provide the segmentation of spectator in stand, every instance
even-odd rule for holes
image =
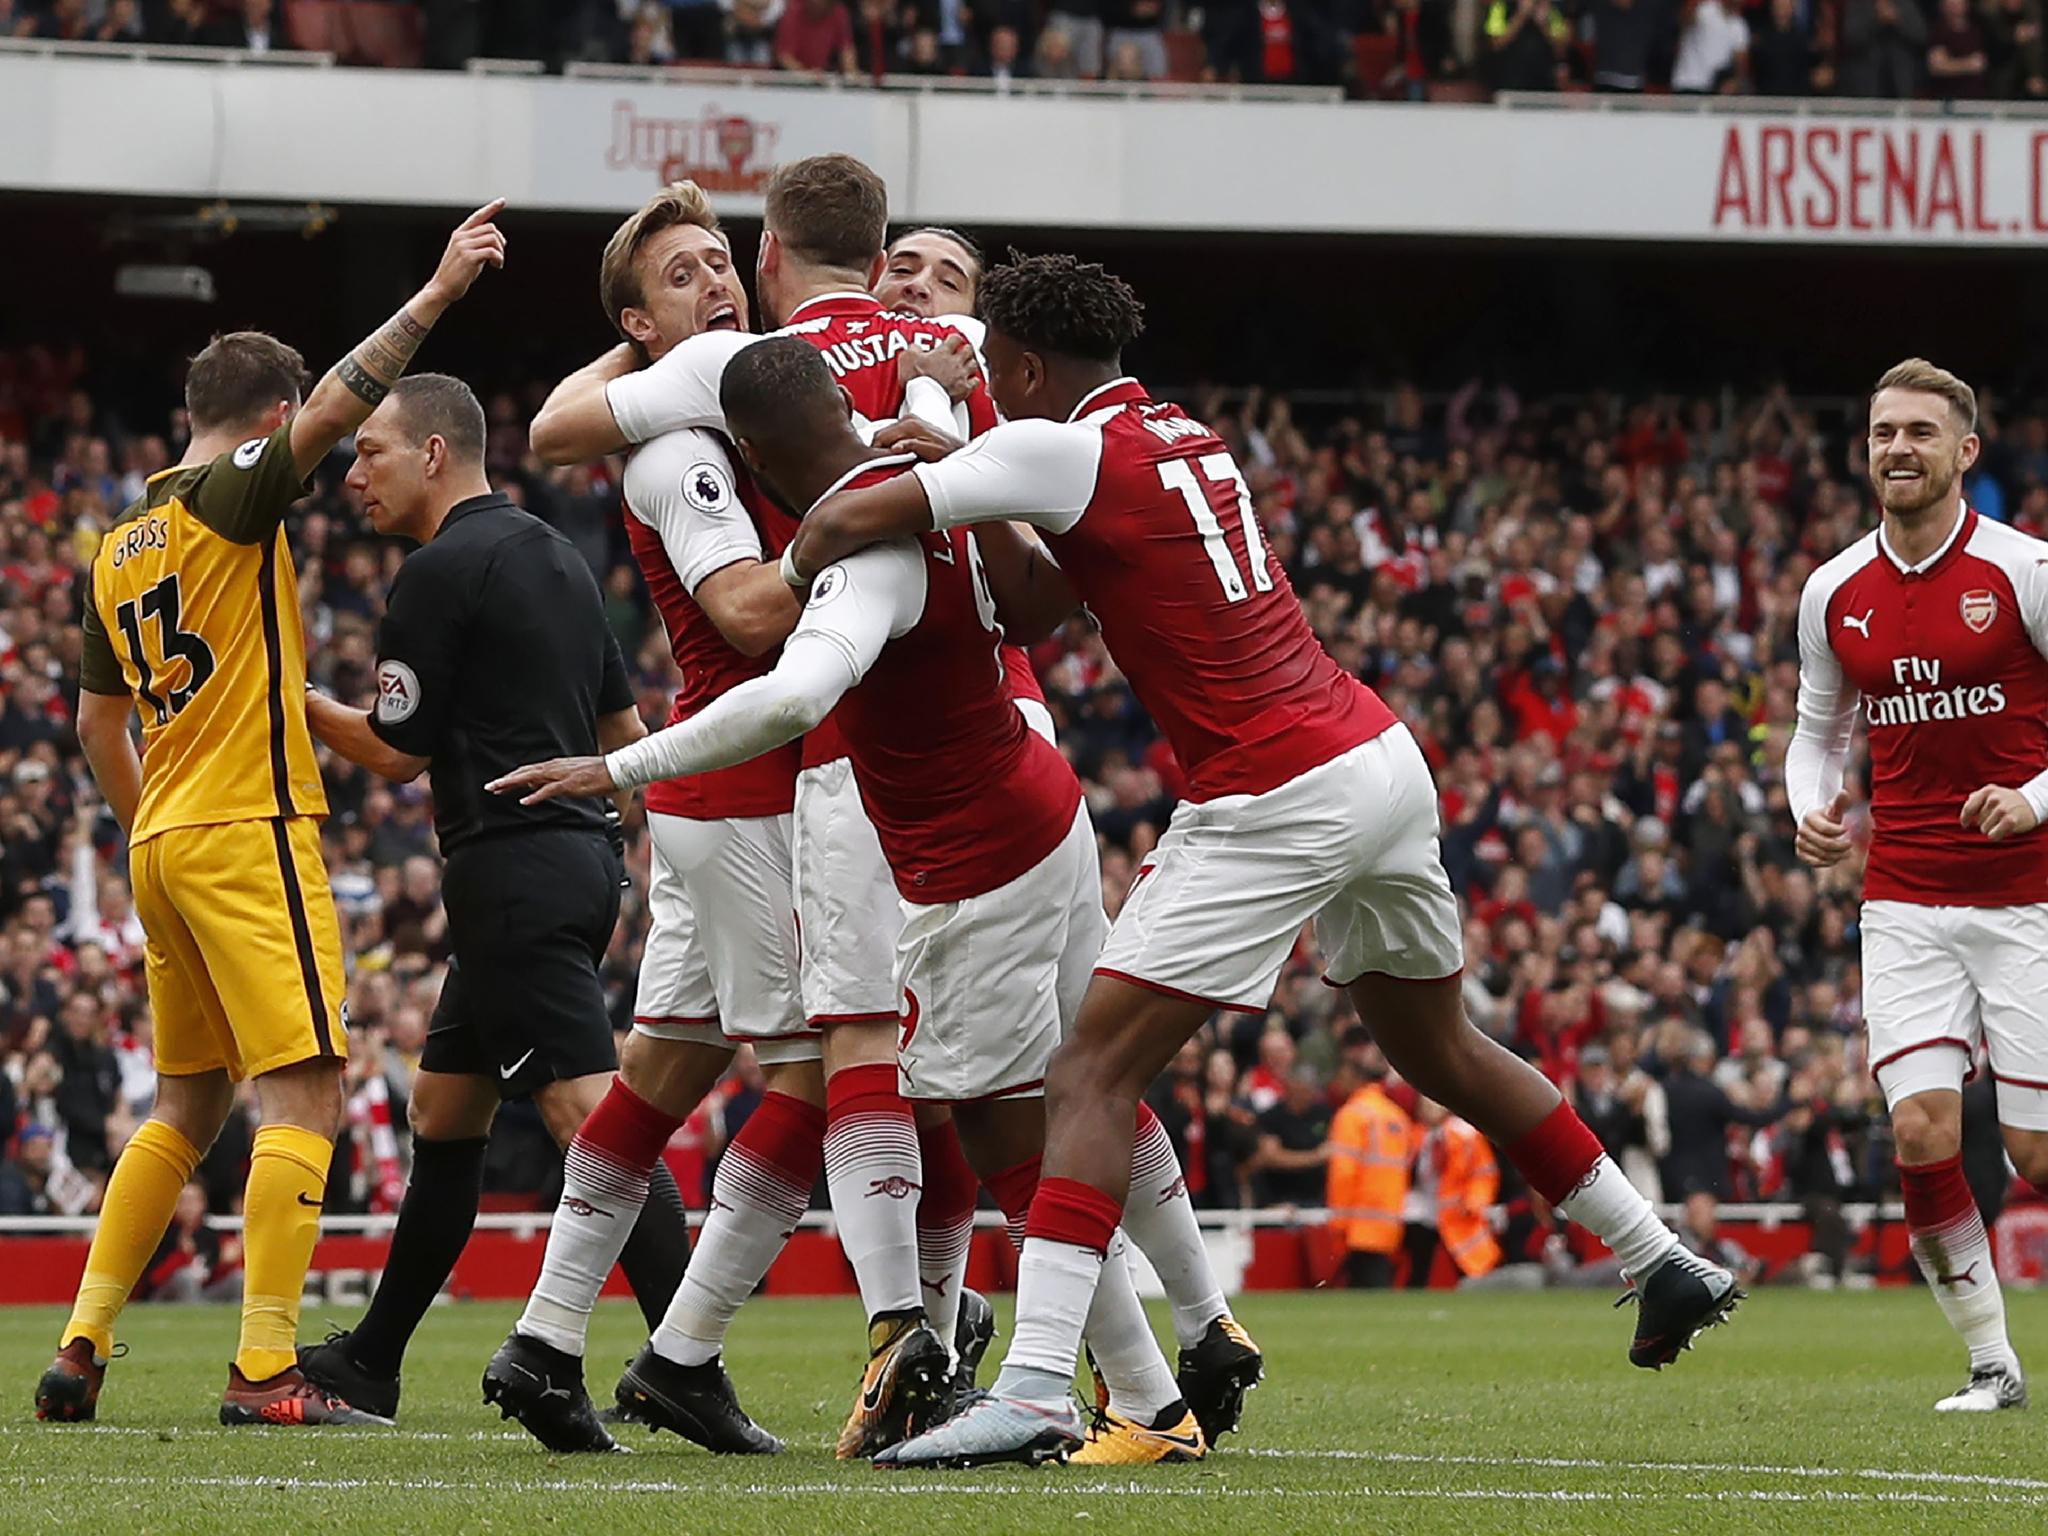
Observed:
[[[254,53],[267,53],[276,48],[288,48],[290,44],[282,29],[274,24],[274,0],[243,0],[230,14],[208,23],[203,29],[198,40],[207,45],[238,49]]]
[[[1678,94],[1736,94],[1745,88],[1750,42],[1749,29],[1733,0],[1689,0],[1681,22],[1676,56],[1672,67],[1672,88]]]
[[[856,75],[858,71],[851,16],[842,0],[789,0],[775,31],[775,62],[779,69],[795,73]]]
[[[1711,1078],[1717,1055],[1711,1038],[1702,1031],[1690,1031],[1685,1042],[1684,1055],[1664,1084],[1673,1144],[1660,1169],[1666,1198],[1690,1199],[1697,1194],[1719,1199],[1729,1190],[1727,1131],[1732,1126],[1767,1127],[1783,1117],[1787,1107],[1778,1103],[1755,1109],[1739,1102]]]
[[[145,35],[139,0],[110,0],[97,24],[90,32],[90,40],[111,44],[135,44],[144,41]]]
[[[1328,83],[1336,78],[1335,41],[1315,8],[1295,0],[1231,0],[1217,8],[1211,44],[1213,74],[1218,79],[1243,83],[1313,85]]]
[[[1840,1064],[1816,1056],[1792,1081],[1788,1095],[1792,1108],[1775,1134],[1777,1155],[1784,1172],[1784,1192],[1802,1203],[1812,1230],[1812,1260],[1804,1271],[1810,1284],[1830,1286],[1840,1283],[1846,1273],[1851,1236],[1842,1207],[1858,1190],[1859,1180],[1850,1152],[1850,1136],[1868,1127],[1870,1093],[1840,1070]]]
[[[1104,77],[1106,81],[1129,84],[1141,84],[1153,78],[1148,71],[1144,51],[1138,42],[1127,37],[1109,43],[1107,47],[1107,61]]]
[[[1927,21],[1916,0],[1844,0],[1840,15],[1841,48],[1838,76],[1840,94],[1851,97],[1905,99],[1920,94],[1928,37]]]
[[[1594,46],[1592,85],[1597,92],[1639,94],[1651,83],[1651,62],[1661,40],[1664,23],[1660,5],[1654,0],[1594,0],[1587,14]]]
[[[857,70],[860,75],[877,78],[898,69],[904,38],[899,26],[899,10],[893,0],[860,0],[855,13],[853,31]]]
[[[1799,0],[1770,0],[1767,16],[1754,33],[1750,53],[1751,78],[1756,94],[1768,97],[1802,97],[1815,91],[1815,72],[1821,62]]]
[[[2044,54],[2041,0],[1995,0],[1984,12],[1985,43],[1989,67],[1988,93],[1998,100],[2048,99],[2048,54]]]
[[[1257,1148],[1247,1167],[1252,1176],[1255,1202],[1263,1206],[1311,1207],[1322,1203],[1326,1190],[1331,1110],[1315,1072],[1297,1067],[1290,1075],[1284,1096],[1256,1116]]]
[[[224,1237],[206,1222],[207,1198],[204,1186],[194,1181],[185,1186],[163,1238],[137,1286],[135,1300],[164,1302],[239,1301],[242,1293],[241,1244],[235,1237]]]
[[[1072,34],[1066,30],[1048,27],[1040,31],[1031,69],[1032,77],[1048,80],[1077,80],[1081,78],[1080,67],[1073,50]]]
[[[717,0],[667,0],[665,21],[673,57],[683,61],[715,61],[721,57],[724,43],[724,15]]]
[[[1258,1116],[1247,1098],[1240,1093],[1237,1063],[1227,1049],[1217,1048],[1208,1053],[1204,1097],[1204,1148],[1207,1161],[1207,1205],[1220,1208],[1238,1208],[1251,1203],[1248,1169],[1258,1153]]]
[[[1288,1094],[1290,1085],[1296,1074],[1298,1048],[1284,1021],[1276,1020],[1268,1024],[1258,1041],[1258,1063],[1244,1078],[1243,1091],[1254,1113],[1263,1114],[1281,1102]]]
[[[972,8],[965,0],[907,0],[901,20],[906,37],[905,58],[915,66],[911,72],[931,74],[964,74],[970,61]]]
[[[626,52],[623,62],[643,67],[667,64],[673,57],[673,47],[667,31],[665,10],[657,4],[641,5],[629,26]]]
[[[1550,0],[1494,0],[1484,24],[1491,55],[1490,79],[1495,90],[1535,92],[1559,90],[1565,79],[1564,53],[1569,39],[1569,24]]]
[[[1139,73],[1124,78],[1150,80],[1163,79],[1169,71],[1164,36],[1165,0],[1102,0],[1102,17],[1106,33],[1105,46],[1109,57],[1114,58],[1120,48],[1128,47],[1136,51]]]
[[[777,24],[782,15],[776,0],[732,0],[725,47],[725,62],[734,66],[748,68],[770,68],[777,63]]]
[[[1927,62],[1930,88],[1941,99],[1979,100],[1988,93],[1989,55],[1985,32],[1970,9],[1969,0],[1940,0],[1937,18],[1930,35]]]
[[[1055,78],[1098,79],[1103,72],[1105,53],[1104,0],[1049,0],[1040,37],[1040,73]],[[1054,36],[1062,41],[1052,49],[1057,61],[1047,56],[1046,44]],[[1063,73],[1070,68],[1075,74]]]
[[[984,74],[994,82],[999,89],[1008,87],[1013,81],[1032,77],[1031,65],[1026,57],[1019,31],[1012,25],[1000,24],[990,29],[986,48]]]
[[[1580,1052],[1576,1080],[1573,1086],[1573,1100],[1580,1117],[1594,1133],[1610,1156],[1619,1162],[1627,1148],[1641,1138],[1641,1116],[1624,1101],[1617,1089],[1609,1052],[1604,1046],[1593,1045]]]
[[[39,19],[24,18],[16,34],[54,41],[85,41],[90,39],[90,21],[86,0],[48,0]]]

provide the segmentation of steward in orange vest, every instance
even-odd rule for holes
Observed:
[[[1345,1252],[1345,1269],[1350,1284],[1361,1288],[1391,1285],[1394,1255],[1400,1250],[1403,1234],[1403,1208],[1409,1191],[1413,1121],[1385,1092],[1386,1067],[1375,1056],[1367,1064],[1348,1058],[1339,1065],[1336,1087],[1348,1094],[1331,1123],[1327,1191],[1332,1230]]]

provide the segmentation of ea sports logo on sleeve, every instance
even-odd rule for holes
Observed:
[[[420,701],[420,685],[415,671],[402,661],[388,659],[380,663],[377,676],[378,689],[377,718],[387,724],[400,724],[414,714]]]
[[[1998,611],[1998,599],[1993,591],[1982,589],[1965,592],[1959,600],[1959,610],[1962,621],[1973,633],[1982,634],[1987,631],[1996,619]]]

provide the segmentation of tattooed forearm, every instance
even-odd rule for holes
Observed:
[[[340,383],[359,399],[373,408],[384,400],[389,392],[389,385],[374,376],[359,364],[355,355],[351,353],[337,364],[335,373]]]
[[[402,308],[359,346],[354,354],[368,372],[389,384],[403,374],[429,331],[429,327],[418,322],[406,308]]]

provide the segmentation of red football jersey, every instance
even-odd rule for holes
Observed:
[[[871,295],[853,291],[814,298],[796,307],[780,334],[800,336],[820,349],[839,384],[849,392],[855,411],[874,422],[890,422],[903,414],[904,392],[897,359],[910,348],[928,350],[963,334],[942,320],[884,310]],[[1043,701],[1044,695],[1025,652],[1019,647],[1006,647],[1004,660],[1012,696]],[[985,386],[979,384],[965,402],[969,436],[978,436],[997,423],[998,415]],[[804,766],[810,767],[845,754],[829,719],[805,746]]]
[[[643,445],[628,466],[625,485],[629,541],[667,633],[680,680],[667,723],[688,719],[726,691],[773,668],[777,652],[749,658],[734,648],[691,594],[699,581],[740,559],[776,560],[795,532],[795,522],[771,503],[711,432],[687,428]],[[654,782],[646,790],[648,811],[702,820],[780,815],[791,811],[801,748],[795,742],[742,764],[703,775]]]
[[[2040,833],[1994,842],[1960,824],[1962,802],[1982,785],[2023,786],[2048,764],[2048,545],[1966,508],[1945,546],[1915,568],[1902,566],[1879,531],[1867,535],[1813,573],[1801,597],[1801,716],[1845,721],[1860,699],[1868,730],[1873,837],[1865,877],[1864,897],[1934,905],[1999,906],[2048,902],[2048,861]]]
[[[923,592],[891,594],[917,620],[886,643],[860,682],[844,695],[834,711],[847,740],[858,788],[903,898],[923,905],[962,900],[1002,887],[1042,862],[1068,836],[1080,803],[1081,786],[1063,755],[1025,724],[1010,695],[998,650],[1001,632],[974,542],[964,529],[920,535]],[[846,485],[869,486],[907,470],[910,460],[893,459],[858,473]],[[813,589],[813,608],[829,628],[832,575]]]
[[[1383,700],[1337,665],[1309,628],[1285,573],[1264,543],[1242,474],[1221,440],[1177,406],[1153,401],[1138,382],[1125,377],[1084,398],[1070,422],[1023,421],[1005,424],[943,461],[917,468],[940,528],[1005,516],[1043,527],[1066,575],[1098,621],[1109,649],[1186,772],[1190,800],[1270,790],[1374,738],[1397,722]]]

